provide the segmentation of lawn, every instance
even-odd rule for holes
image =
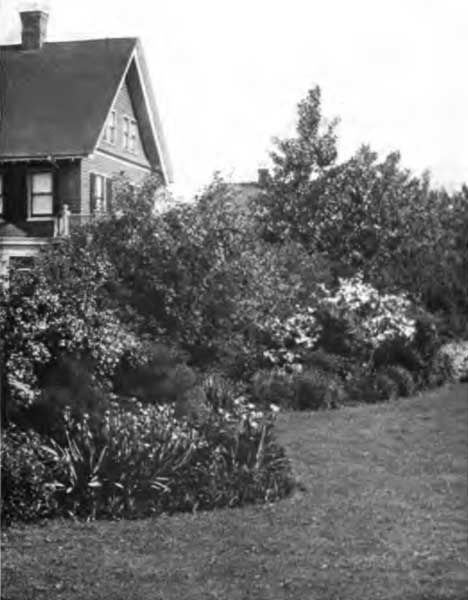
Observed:
[[[283,414],[278,421],[278,436],[286,446],[303,489],[290,498],[272,505],[139,521],[79,523],[50,522],[43,526],[14,527],[3,532],[2,577],[4,600],[23,599],[152,599],[311,599],[369,600],[386,599],[423,600],[462,600],[468,596],[468,517],[467,513],[468,427],[468,386],[452,386],[419,397],[381,405],[354,407],[329,412]]]

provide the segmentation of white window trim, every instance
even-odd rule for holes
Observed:
[[[53,176],[53,172],[51,169],[47,169],[32,169],[27,171],[27,221],[50,221],[54,220],[55,216],[53,212],[54,208],[54,193]],[[52,177],[52,212],[48,215],[32,215],[32,176],[39,173],[50,173]]]

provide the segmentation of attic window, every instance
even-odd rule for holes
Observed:
[[[123,147],[126,151],[127,150],[129,149],[130,137],[130,120],[129,118],[124,116],[123,119]]]
[[[30,186],[30,212],[32,217],[49,216],[53,214],[53,178],[51,172],[31,173]]]
[[[134,153],[136,153],[136,148],[137,148],[136,144],[137,138],[137,128],[136,121],[132,120],[130,123],[130,137],[129,150]]]
[[[116,136],[116,111],[112,110],[109,116],[108,124],[107,125],[105,135],[105,140],[111,144],[115,144]]]

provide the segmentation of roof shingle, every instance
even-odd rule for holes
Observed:
[[[92,152],[117,89],[137,42],[137,38],[115,38],[111,39],[45,43],[41,49],[36,51],[23,51],[18,45],[0,46],[0,88],[1,92],[0,137],[0,158],[8,158],[87,155]]]

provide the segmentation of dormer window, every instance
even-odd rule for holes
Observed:
[[[52,172],[39,172],[30,174],[30,217],[42,217],[51,216],[53,213],[53,179]]]
[[[109,116],[108,122],[106,127],[104,140],[111,144],[115,144],[116,138],[116,111],[112,110]]]

